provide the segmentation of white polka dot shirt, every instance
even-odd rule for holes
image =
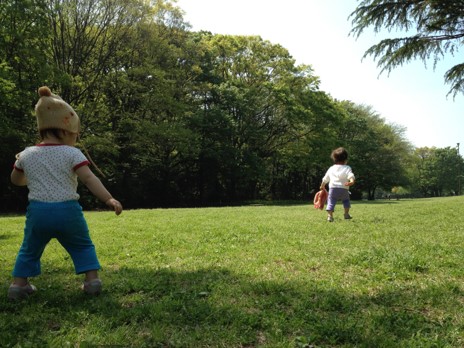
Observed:
[[[14,166],[15,169],[24,172],[27,179],[27,184],[29,191],[28,199],[43,202],[60,202],[72,200],[78,200],[80,196],[76,193],[78,182],[75,170],[84,165],[89,165],[89,161],[80,150],[72,146],[52,144],[39,144],[39,145],[28,147],[18,155],[19,157]]]

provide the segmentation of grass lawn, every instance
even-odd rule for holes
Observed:
[[[119,218],[110,212],[85,212],[101,264],[104,292],[97,298],[86,297],[79,289],[82,277],[74,275],[72,262],[62,247],[54,241],[46,248],[42,261],[42,275],[31,280],[40,290],[23,303],[9,302],[6,295],[14,260],[22,239],[24,216],[5,216],[0,218],[0,280],[0,347],[82,347],[103,346],[126,347],[464,347],[464,342],[464,197],[367,202],[353,202],[352,220],[343,221],[341,205],[337,206],[334,223],[325,222],[325,213],[314,209],[311,205],[255,206],[191,209],[126,210]]]

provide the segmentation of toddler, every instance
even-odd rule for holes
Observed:
[[[329,189],[327,205],[326,209],[328,213],[327,221],[332,222],[334,221],[333,214],[335,206],[338,200],[342,201],[344,208],[344,219],[351,219],[349,212],[351,207],[349,193],[349,187],[355,183],[355,177],[350,166],[347,165],[348,155],[347,151],[342,146],[332,151],[331,157],[334,163],[334,165],[329,168],[322,180],[320,190],[324,189],[327,183],[329,184]]]
[[[73,108],[58,96],[52,93],[48,87],[41,87],[38,91],[40,97],[35,109],[41,142],[34,146],[28,147],[18,154],[11,176],[11,182],[17,186],[28,186],[28,203],[24,233],[24,238],[15,262],[13,273],[14,279],[8,290],[8,297],[13,300],[26,298],[37,289],[27,279],[41,274],[40,259],[47,244],[52,238],[56,238],[70,255],[74,264],[76,274],[85,274],[82,290],[91,295],[98,295],[101,291],[102,283],[98,276],[100,266],[82,209],[78,202],[79,196],[77,192],[78,178],[98,198],[119,215],[123,209],[121,203],[112,197],[102,183],[89,168],[89,162],[82,152],[75,147],[80,129],[80,120]]]

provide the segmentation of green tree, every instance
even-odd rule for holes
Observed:
[[[9,181],[9,176],[14,160],[14,154],[22,150],[26,144],[31,144],[36,138],[36,128],[31,112],[37,98],[37,87],[48,74],[47,61],[44,51],[46,49],[49,36],[49,29],[44,10],[44,2],[39,0],[0,1],[0,139],[3,145],[0,150],[0,207],[6,207],[10,209],[24,205],[26,191],[13,187]]]
[[[185,99],[192,73],[184,57],[189,48],[187,40],[189,35],[177,9],[167,2],[158,2],[147,12],[149,16],[138,22],[124,38],[117,52],[119,65],[101,78],[101,116],[90,118],[89,127],[94,134],[109,134],[117,145],[118,153],[110,167],[115,175],[113,179],[119,186],[134,188],[129,192],[125,192],[127,206],[163,206],[189,201],[191,190],[191,171],[197,157],[196,135],[189,129],[187,122],[189,114]],[[108,159],[101,154],[103,161]],[[113,163],[119,163],[116,168]]]
[[[404,129],[396,125],[388,124],[373,110],[371,106],[359,105],[344,100],[340,105],[346,110],[346,118],[339,130],[340,143],[347,148],[350,154],[350,162],[355,170],[357,178],[356,184],[352,189],[355,197],[362,191],[366,192],[368,199],[374,200],[377,188],[381,188],[389,192],[393,186],[404,186],[408,184],[406,167],[412,152],[412,147],[404,138]]]
[[[270,163],[280,149],[302,135],[301,125],[307,123],[310,111],[303,105],[301,96],[317,89],[318,81],[309,66],[295,66],[295,61],[282,46],[273,44],[258,37],[215,35],[208,33],[200,33],[198,39],[204,50],[200,66],[201,72],[197,78],[198,84],[191,96],[198,108],[194,115],[202,143],[202,150],[199,170],[202,175],[200,191],[219,194],[223,199],[240,200],[260,197],[262,191],[268,191],[271,178],[272,167]]]
[[[424,147],[415,149],[415,154],[417,161],[415,180],[416,189],[424,196],[440,196],[453,194],[459,194],[460,184],[460,176],[463,171],[464,165],[463,159],[458,153],[456,149],[448,147],[447,148]]]
[[[330,164],[329,155],[332,149],[339,145],[337,130],[342,122],[344,111],[326,92],[309,90],[301,94],[300,99],[301,106],[305,111],[305,116],[288,136],[288,143],[278,149],[272,163],[272,177],[270,183],[270,197],[274,199],[306,199],[319,190],[321,178]]]
[[[365,56],[371,55],[378,60],[378,64],[382,71],[390,71],[394,68],[415,59],[419,59],[426,63],[430,58],[435,63],[447,54],[454,55],[462,46],[464,35],[464,28],[462,24],[464,20],[464,7],[462,1],[424,0],[405,0],[401,1],[379,0],[363,0],[351,15],[353,27],[352,33],[357,36],[361,35],[366,28],[371,27],[377,32],[386,29],[390,31],[397,29],[408,32],[412,31],[411,35],[407,37],[392,38],[384,39],[371,47],[365,52]],[[450,93],[454,95],[464,92],[464,62],[450,68],[445,74],[445,82],[451,85]]]
[[[126,1],[120,0],[113,1],[89,0],[44,0],[47,4],[47,13],[52,33],[50,44],[47,52],[54,69],[54,78],[51,82],[56,84],[62,97],[72,103],[77,104],[81,103],[83,98],[93,95],[85,92],[95,88],[100,78],[105,74],[121,66],[120,60],[122,48],[134,25],[139,22],[149,10],[141,1],[135,0]],[[81,115],[84,123],[85,115]]]

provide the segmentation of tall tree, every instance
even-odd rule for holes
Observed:
[[[301,94],[317,89],[318,81],[309,66],[295,66],[295,62],[286,49],[263,40],[259,37],[215,35],[208,33],[201,33],[199,41],[205,50],[200,67],[201,71],[197,79],[199,88],[192,93],[193,102],[198,103],[198,109],[195,115],[204,146],[201,155],[201,165],[209,167],[199,170],[206,175],[202,183],[201,191],[213,192],[211,187],[222,190],[225,197],[232,200],[257,197],[261,186],[269,179],[268,161],[275,155],[280,148],[294,139],[290,136],[308,116],[309,112],[302,104]],[[219,149],[222,155],[211,151],[211,148]]]
[[[92,92],[103,75],[121,67],[120,61],[122,48],[134,25],[139,22],[148,11],[148,7],[138,0],[125,1],[121,0],[109,1],[95,0],[45,0],[47,3],[48,17],[52,34],[48,52],[50,61],[54,68],[54,78],[51,82],[56,84],[62,97],[75,105],[82,103],[93,96]],[[85,115],[81,113],[82,118],[85,124]]]
[[[414,181],[414,187],[424,196],[440,196],[460,193],[461,177],[464,167],[464,162],[462,158],[455,148],[436,148],[422,147],[415,150],[416,161]]]
[[[404,0],[400,1],[382,0],[363,0],[351,15],[353,27],[352,33],[357,36],[361,35],[366,28],[371,27],[377,32],[386,29],[390,31],[397,29],[412,33],[409,37],[391,38],[382,40],[368,49],[365,53],[365,57],[371,55],[378,60],[378,65],[384,71],[390,71],[394,68],[408,62],[413,59],[419,59],[426,63],[430,58],[435,63],[447,54],[453,55],[462,47],[464,35],[464,6],[462,1],[426,0]],[[445,82],[451,85],[450,93],[454,95],[464,92],[464,62],[450,68],[445,74]]]
[[[353,187],[354,194],[360,190],[367,193],[368,199],[373,200],[377,189],[382,188],[389,192],[393,186],[402,186],[407,184],[406,165],[410,160],[412,149],[411,145],[404,139],[404,129],[396,125],[387,124],[384,119],[373,110],[371,106],[359,105],[344,100],[340,105],[346,110],[346,117],[339,130],[339,139],[347,148],[350,154],[350,161],[355,169],[358,184]]]
[[[196,157],[195,135],[188,128],[186,124],[187,107],[184,98],[191,76],[190,67],[185,63],[186,57],[188,32],[179,11],[168,2],[158,1],[151,7],[144,18],[131,28],[120,44],[117,54],[119,67],[111,70],[100,79],[101,85],[100,92],[103,97],[102,117],[91,117],[91,128],[101,133],[110,132],[114,142],[118,144],[120,171],[114,170],[117,176],[114,180],[125,187],[132,186],[133,190],[126,197],[126,206],[149,206],[174,205],[178,202],[188,201],[190,190],[185,183],[191,175],[188,171]]]
[[[10,209],[17,204],[24,205],[25,199],[25,191],[12,187],[9,181],[9,175],[14,159],[14,154],[18,152],[26,145],[36,140],[36,127],[31,111],[37,98],[37,87],[48,75],[47,57],[44,53],[47,47],[50,32],[45,14],[43,0],[10,0],[8,1],[0,1],[0,140],[3,145],[0,149],[0,207],[4,206]]]
[[[329,155],[332,149],[340,145],[337,130],[343,120],[344,111],[332,98],[322,91],[307,90],[300,95],[300,107],[305,110],[305,115],[295,127],[293,131],[287,134],[288,142],[277,150],[272,162],[272,175],[270,183],[270,197],[276,199],[306,199],[319,188],[321,179],[329,163]]]

